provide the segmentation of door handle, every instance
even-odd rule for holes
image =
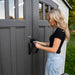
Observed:
[[[35,39],[31,38],[29,43],[28,44],[29,50],[29,54],[30,54],[34,51],[36,54],[38,51],[37,47],[36,49],[34,42],[35,44]]]

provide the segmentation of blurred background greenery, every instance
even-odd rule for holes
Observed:
[[[70,4],[72,8],[69,13],[69,27],[71,36],[69,42],[67,44],[66,59],[65,62],[65,73],[68,73],[70,75],[75,75],[75,0],[67,0],[69,4]]]
[[[69,13],[69,26],[70,30],[75,30],[75,0],[67,0],[69,4],[70,4],[72,8]]]

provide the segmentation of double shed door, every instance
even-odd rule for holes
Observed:
[[[28,53],[28,42],[30,41],[30,37],[32,37],[40,41],[48,41],[49,33],[52,33],[52,29],[49,28],[49,26],[46,15],[47,15],[47,12],[51,10],[50,9],[58,7],[56,5],[56,4],[49,0],[1,0],[0,3],[1,6],[0,7],[1,10],[0,15],[1,13],[0,18],[0,75],[44,75],[45,67],[46,56],[46,52],[41,50],[38,51],[38,53],[32,53],[30,56]]]

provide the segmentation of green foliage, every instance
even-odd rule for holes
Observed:
[[[70,75],[75,75],[75,36],[71,36],[70,40],[67,44],[66,59],[65,64],[65,73],[68,73]],[[71,33],[71,34],[75,35],[75,33]]]
[[[69,26],[71,30],[74,29],[75,31],[75,28],[73,28],[75,24],[75,0],[67,0],[70,5],[71,5],[72,9],[71,11],[70,9],[69,18]],[[72,28],[72,26],[73,26],[73,27]]]
[[[69,26],[70,31],[71,30],[75,30],[75,24],[73,24]]]

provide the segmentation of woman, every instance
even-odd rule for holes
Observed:
[[[65,39],[68,43],[70,36],[69,29],[67,24],[64,20],[64,16],[63,15],[59,9],[53,9],[49,12],[48,16],[49,18],[48,22],[50,23],[51,27],[55,27],[56,29],[54,33],[50,36],[49,41],[51,41],[47,43],[43,42],[36,41],[35,46],[37,47],[35,48],[41,49],[47,51],[48,51],[48,55],[45,69],[45,75],[60,75],[60,69],[63,63],[63,59],[60,53],[61,53],[61,48],[64,41]]]

